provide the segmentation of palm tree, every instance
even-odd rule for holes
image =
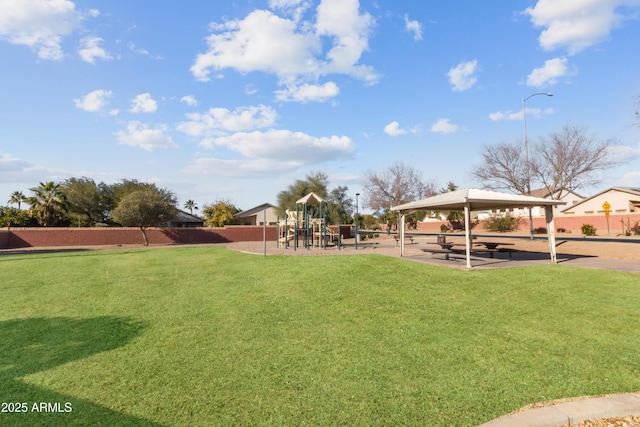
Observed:
[[[60,185],[52,181],[44,183],[40,182],[38,187],[34,187],[29,190],[34,194],[27,200],[31,206],[31,214],[36,217],[40,225],[45,226],[53,226],[61,219],[66,208],[66,199]]]
[[[21,203],[25,201],[27,199],[25,195],[20,191],[14,191],[11,195],[9,200],[8,201],[9,204],[17,204],[18,208],[18,210],[21,210]]]
[[[193,215],[193,209],[198,210],[198,208],[196,204],[193,200],[190,199],[185,202],[184,207],[185,209],[189,209],[191,215]]]

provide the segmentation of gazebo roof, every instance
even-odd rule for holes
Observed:
[[[463,210],[466,206],[473,210],[484,210],[508,208],[521,208],[539,206],[553,206],[566,204],[566,202],[522,195],[515,195],[506,193],[477,189],[468,188],[454,191],[392,207],[391,210],[395,211],[408,212],[420,210]]]

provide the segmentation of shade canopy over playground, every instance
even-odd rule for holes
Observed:
[[[470,255],[471,250],[470,227],[470,211],[478,211],[500,209],[530,208],[539,206],[545,208],[545,215],[547,227],[547,232],[550,254],[552,263],[556,263],[555,230],[553,215],[553,206],[566,204],[562,201],[555,200],[477,189],[468,188],[454,191],[392,207],[390,210],[400,212],[400,229],[401,255],[404,256],[404,223],[405,215],[417,211],[425,210],[434,211],[448,211],[457,210],[464,211],[467,268],[471,268]]]
[[[326,201],[321,197],[315,193],[311,192],[300,199],[296,201],[296,204],[318,205],[321,203],[326,203]]]

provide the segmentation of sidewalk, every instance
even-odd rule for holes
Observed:
[[[633,415],[640,415],[640,393],[629,393],[593,398],[586,398],[554,405],[531,409],[507,415],[480,425],[479,427],[559,427],[565,424],[574,425],[586,420],[623,417]]]

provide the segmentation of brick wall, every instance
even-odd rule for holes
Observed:
[[[0,230],[0,248],[43,247],[68,246],[93,246],[143,244],[142,232],[136,228],[55,228],[34,227],[32,228],[12,228],[8,230]],[[147,236],[150,244],[191,244],[220,243],[238,241],[261,241],[263,237],[263,226],[229,226],[222,228],[151,228],[147,230]],[[275,241],[276,232],[275,227],[266,227],[266,240]]]
[[[0,229],[0,249],[5,248],[79,246],[130,245],[144,244],[141,231],[136,228],[56,228],[32,227],[25,228]],[[150,244],[195,244],[218,243],[245,241],[263,241],[263,226],[228,226],[221,228],[151,228],[147,230],[147,236]],[[276,226],[266,226],[266,240],[276,242]],[[341,226],[342,237],[348,237],[350,232],[348,226]],[[332,227],[335,233],[338,227]]]
[[[581,235],[581,226],[584,224],[592,224],[597,230],[597,235],[606,235],[607,231],[607,224],[606,217],[602,215],[575,216],[571,215],[562,215],[554,218],[555,225],[556,229],[562,228],[575,234]],[[640,222],[640,214],[623,214],[621,215],[610,215],[609,221],[610,235],[623,234],[623,227],[620,220],[624,220],[626,226],[628,219],[632,228],[638,220]],[[419,231],[430,232],[440,232],[440,228],[441,224],[449,225],[447,221],[435,222],[418,223]],[[546,222],[545,218],[533,217],[533,224],[534,228],[546,228]],[[528,217],[522,217],[523,221],[520,230],[529,230],[529,221]],[[482,220],[479,225],[474,228],[476,230],[484,230]]]

